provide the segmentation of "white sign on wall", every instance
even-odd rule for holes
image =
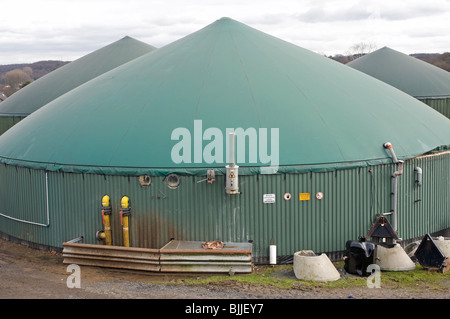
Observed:
[[[266,203],[275,203],[275,194],[264,194],[263,197],[263,202]]]

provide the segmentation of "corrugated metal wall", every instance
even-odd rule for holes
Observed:
[[[419,100],[426,104],[430,106],[437,111],[441,113],[447,117],[450,118],[450,98],[420,98]]]
[[[399,235],[405,239],[425,235],[423,234],[435,232],[449,227],[450,221],[450,162],[449,158],[450,154],[448,152],[442,156],[424,156],[408,161],[405,167],[404,178],[401,176],[399,182],[399,208],[398,223]],[[418,188],[417,183],[410,182],[417,177],[414,171],[415,166],[423,169],[423,177],[422,186]]]
[[[1,205],[0,212],[0,219],[1,231],[9,235],[28,241],[36,243],[54,243],[52,232],[46,229],[48,224],[47,206],[46,175],[44,171],[39,171],[23,168],[0,165],[0,201]]]
[[[7,116],[0,116],[0,135],[1,135],[24,118],[25,117]]]
[[[82,236],[85,243],[97,243],[95,233],[103,227],[100,207],[103,194],[111,196],[113,232],[113,245],[122,245],[122,236],[119,213],[121,196],[128,195],[132,206],[130,225],[131,247],[160,248],[172,238],[179,240],[216,240],[240,242],[252,241],[255,260],[267,258],[271,239],[277,246],[278,256],[287,256],[303,249],[310,249],[316,252],[334,252],[344,250],[346,241],[366,235],[377,214],[390,212],[392,205],[392,174],[395,169],[394,165],[382,165],[318,173],[239,176],[241,195],[226,195],[224,176],[217,176],[214,184],[209,184],[200,176],[182,176],[178,189],[168,189],[163,177],[152,177],[152,184],[147,187],[141,186],[137,177],[46,172],[19,167],[0,165],[0,231],[14,237],[48,246],[61,247],[63,242]],[[404,175],[399,177],[398,229],[400,237],[405,239],[417,237],[450,227],[450,152],[405,161]],[[418,188],[414,169],[417,165],[423,169],[423,186]],[[263,194],[276,194],[276,203],[263,203]],[[310,200],[299,200],[299,193],[310,193]],[[48,188],[49,226],[47,226],[47,199],[46,184]],[[293,196],[289,201],[282,198],[286,192]],[[318,192],[324,193],[322,199],[315,198]]]

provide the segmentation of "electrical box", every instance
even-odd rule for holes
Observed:
[[[226,193],[229,194],[237,194],[239,193],[238,180],[238,169],[239,167],[237,165],[231,166],[226,165]]]

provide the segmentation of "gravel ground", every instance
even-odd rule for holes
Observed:
[[[175,284],[173,279],[188,278],[195,278],[206,276],[205,274],[163,274],[93,267],[81,266],[80,287],[68,288],[69,277],[72,273],[63,262],[62,254],[34,249],[0,239],[0,299],[148,299],[159,300],[163,299],[194,300],[203,301],[210,300],[231,300],[308,299],[387,299],[450,299],[450,282],[444,283],[448,288],[434,290],[424,285],[418,286],[414,289],[396,287],[366,288],[368,287],[326,289],[317,287],[305,289],[301,288],[283,289],[253,284],[242,283],[234,281],[223,281],[219,284],[197,285]],[[276,272],[274,276],[295,278],[292,271],[283,270]],[[255,271],[262,271],[265,267],[256,267]]]

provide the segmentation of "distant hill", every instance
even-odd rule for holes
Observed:
[[[68,63],[64,61],[39,61],[39,62],[19,64],[0,65],[0,102],[14,93],[21,88],[34,81]],[[11,78],[13,78],[15,84],[13,84]]]
[[[411,54],[411,56],[418,58],[422,60],[430,63],[445,70],[450,72],[450,52],[445,52],[447,53],[439,54],[429,54],[423,53]]]
[[[41,61],[32,63],[24,64],[18,64],[0,65],[0,80],[4,74],[10,71],[17,69],[22,69],[26,67],[31,67],[32,71],[32,79],[35,80],[64,65],[70,62],[60,61]]]
[[[435,59],[439,58],[441,54],[437,53],[413,53],[415,54],[410,54],[410,56],[415,57],[422,60],[430,63]]]

